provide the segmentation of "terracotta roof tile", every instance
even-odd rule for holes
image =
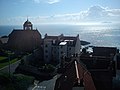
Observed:
[[[72,90],[73,87],[76,82],[78,81],[76,73],[75,64],[74,62],[77,60],[74,60],[68,64],[65,69],[67,70],[61,75],[63,76],[61,76],[56,80],[55,89],[53,90]],[[77,61],[77,65],[80,79],[81,81],[83,78],[83,83],[85,90],[96,90],[95,85],[94,87],[94,83],[91,76],[90,72],[88,72],[88,71],[81,63]]]

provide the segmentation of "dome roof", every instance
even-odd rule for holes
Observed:
[[[32,24],[27,18],[27,21],[25,21],[24,25],[32,25]]]

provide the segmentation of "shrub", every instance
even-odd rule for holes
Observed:
[[[34,79],[33,77],[20,74],[14,74],[16,75],[11,74],[10,79],[8,73],[3,73],[5,74],[0,74],[0,86],[2,86],[2,89],[0,89],[1,90],[27,90],[27,89],[29,86],[30,85],[33,83]]]

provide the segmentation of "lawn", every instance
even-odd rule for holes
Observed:
[[[7,57],[0,56],[0,61],[6,59]]]
[[[0,63],[0,68],[2,68],[10,64],[9,63],[10,62],[6,62],[4,63]],[[11,59],[10,63],[11,64],[17,61],[17,58],[16,58],[12,60]]]

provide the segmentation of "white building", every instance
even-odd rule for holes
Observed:
[[[58,36],[49,36],[46,34],[44,38],[44,59],[48,64],[51,60],[53,61],[60,62],[61,60],[61,58],[63,55],[67,57],[71,57],[71,55],[76,54],[80,54],[81,45],[80,42],[79,35],[75,36],[77,37],[69,36],[65,36],[62,34]]]

